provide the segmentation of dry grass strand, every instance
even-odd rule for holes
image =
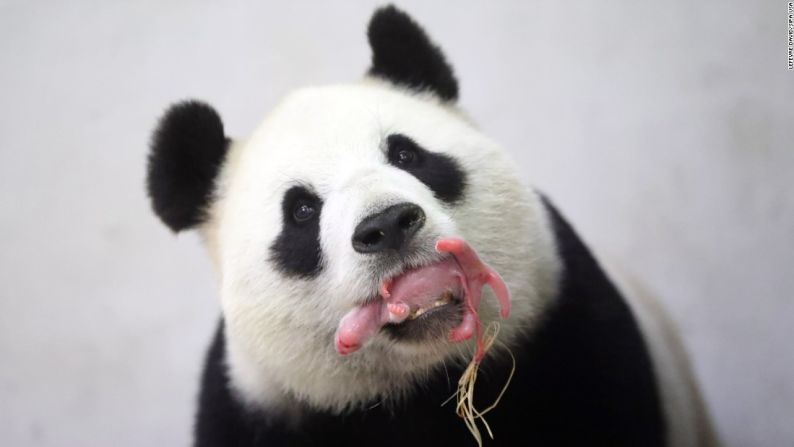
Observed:
[[[475,354],[459,380],[457,391],[448,399],[442,405],[457,397],[456,412],[464,421],[468,429],[477,442],[478,446],[482,447],[482,435],[477,424],[477,418],[481,421],[491,439],[495,439],[493,433],[484,416],[496,407],[507,389],[514,375],[516,364],[514,355],[508,350],[512,360],[512,367],[508,379],[493,403],[481,411],[476,409],[474,405],[474,394],[480,361],[496,340],[500,327],[499,322],[491,322],[482,335],[482,350]]]

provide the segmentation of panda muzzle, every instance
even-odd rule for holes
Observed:
[[[335,337],[335,348],[343,356],[357,351],[387,323],[398,324],[417,317],[431,309],[451,303],[455,297],[461,297],[463,312],[462,320],[449,331],[447,338],[452,342],[466,341],[479,331],[480,322],[478,312],[483,287],[486,283],[493,289],[500,305],[500,314],[502,318],[508,317],[510,306],[510,296],[506,285],[498,273],[481,261],[474,250],[464,240],[451,238],[438,240],[435,245],[436,251],[452,255],[440,262],[413,269],[383,282],[380,287],[379,297],[351,310],[340,320]]]

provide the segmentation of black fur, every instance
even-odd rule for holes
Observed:
[[[270,248],[272,261],[281,268],[284,274],[307,278],[315,276],[321,269],[322,256],[319,237],[319,220],[323,202],[319,197],[304,186],[294,186],[285,193],[282,203],[283,223],[281,232]],[[313,218],[305,222],[299,222],[294,219],[293,212],[295,207],[299,202],[310,203],[315,207],[315,213]]]
[[[369,74],[384,78],[394,83],[419,90],[430,90],[444,100],[453,101],[458,98],[458,84],[451,68],[440,49],[432,43],[422,28],[407,15],[393,6],[389,5],[376,11],[371,19],[368,29],[368,38],[372,51],[372,66],[369,70]]]
[[[387,158],[389,163],[410,173],[432,190],[436,197],[448,203],[452,204],[462,199],[466,185],[466,175],[454,158],[443,154],[427,151],[407,136],[400,134],[392,134],[387,137]],[[410,163],[400,163],[399,153],[405,151],[414,154]]]
[[[171,106],[160,120],[152,136],[148,161],[147,187],[154,211],[168,227],[175,232],[195,226],[204,220],[205,209],[210,202],[215,180],[225,156],[229,141],[224,135],[223,125],[219,116],[211,106],[197,101],[185,101]]]
[[[560,294],[538,328],[524,336],[511,350],[516,359],[516,375],[499,405],[486,417],[495,435],[495,441],[486,440],[485,445],[514,446],[663,446],[666,436],[654,375],[647,350],[630,309],[569,225],[547,201],[564,267]],[[375,403],[369,409],[338,416],[305,408],[298,430],[287,429],[285,423],[272,415],[244,408],[230,393],[224,366],[223,332],[221,327],[209,353],[203,381],[195,435],[197,446],[311,446],[315,445],[348,446],[475,446],[475,442],[455,413],[453,404],[441,405],[454,391],[461,368],[440,369],[418,388],[411,398],[395,409]],[[481,368],[476,390],[480,408],[494,399],[504,383],[511,366],[510,358],[485,358]]]

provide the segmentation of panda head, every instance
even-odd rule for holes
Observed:
[[[149,163],[148,188],[155,212],[174,232],[194,227],[200,231],[220,276],[228,371],[231,385],[244,400],[259,407],[284,408],[297,402],[332,411],[342,411],[382,400],[390,402],[408,394],[428,374],[449,363],[471,359],[471,342],[453,343],[445,336],[462,318],[457,296],[417,318],[382,327],[355,353],[340,356],[333,339],[344,316],[377,298],[382,284],[401,275],[443,262],[447,258],[433,249],[437,239],[460,237],[477,250],[479,257],[500,273],[512,293],[512,310],[499,335],[503,347],[531,325],[555,290],[559,267],[548,221],[538,195],[524,187],[506,154],[475,127],[455,103],[459,86],[442,53],[411,18],[391,6],[375,11],[367,32],[372,51],[372,65],[364,79],[353,84],[306,88],[288,94],[247,140],[226,137],[220,117],[209,105],[188,101],[170,107],[154,132]],[[478,313],[483,321],[498,319],[498,307],[487,289]]]

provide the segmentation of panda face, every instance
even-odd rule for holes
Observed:
[[[417,95],[378,81],[369,80],[359,84],[299,90],[285,98],[248,140],[233,144],[225,164],[205,232],[222,277],[222,300],[232,381],[242,396],[261,404],[282,405],[285,398],[298,398],[323,408],[341,410],[389,396],[400,396],[427,372],[447,362],[470,359],[470,345],[450,343],[444,335],[460,317],[454,306],[423,319],[385,328],[356,353],[341,357],[334,349],[333,336],[344,314],[377,296],[380,283],[410,269],[438,262],[443,258],[434,249],[435,240],[445,237],[461,237],[478,250],[481,257],[501,273],[513,293],[512,313],[502,332],[506,342],[537,312],[553,287],[556,264],[550,250],[551,238],[537,197],[524,189],[503,152],[456,110],[427,95]],[[404,210],[405,226],[422,222],[409,236],[381,250],[376,246],[390,241],[368,241],[361,224],[393,209]],[[497,318],[495,302],[486,295],[479,313],[484,321]]]
[[[451,342],[448,333],[464,318],[458,290],[431,290],[406,319],[375,327],[352,353],[335,335],[343,328],[361,329],[347,318],[378,300],[388,282],[447,266],[451,260],[435,251],[435,244],[440,238],[462,238],[502,276],[511,293],[510,317],[502,323],[498,346],[509,348],[513,338],[528,329],[555,292],[560,268],[548,219],[538,195],[524,187],[503,150],[477,130],[456,105],[458,84],[443,55],[415,22],[392,6],[377,10],[367,30],[373,58],[367,78],[355,84],[301,89],[285,97],[248,139],[232,140],[225,136],[220,116],[208,105],[197,102],[178,103],[166,112],[152,138],[147,185],[155,213],[174,231],[198,227],[220,276],[227,366],[231,385],[244,402],[286,412],[299,403],[338,412],[379,401],[388,404],[411,392],[424,376],[450,362],[469,362],[472,354],[472,342]],[[477,314],[484,323],[500,318],[491,292],[487,287]]]

